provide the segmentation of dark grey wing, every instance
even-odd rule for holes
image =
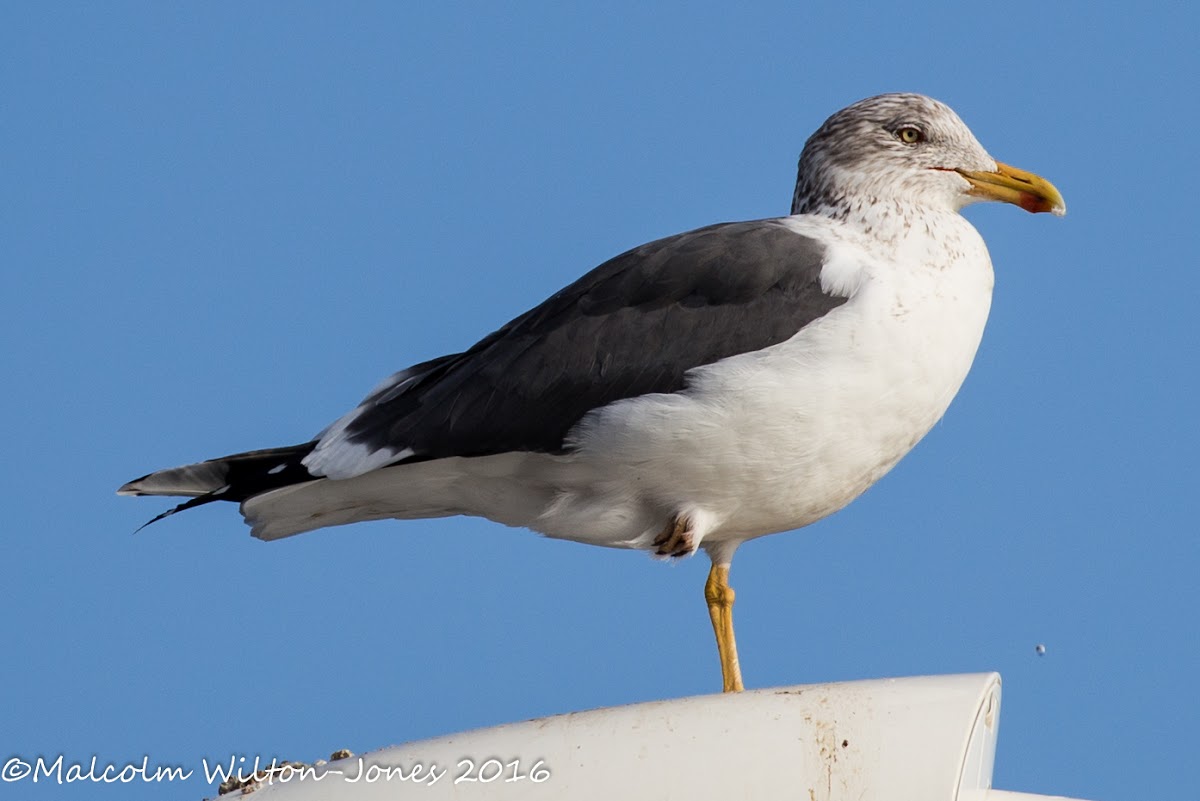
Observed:
[[[343,478],[397,460],[484,455],[512,451],[561,452],[567,433],[588,411],[624,398],[682,390],[690,369],[780,343],[848,299],[822,290],[820,276],[825,250],[820,242],[796,233],[777,220],[719,224],[648,243],[608,261],[461,354],[436,359],[397,374],[327,432],[306,464],[315,473]]]

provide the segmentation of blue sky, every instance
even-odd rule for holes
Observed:
[[[889,476],[844,512],[809,529],[750,542],[734,562],[738,638],[748,686],[997,669],[1006,682],[996,786],[1096,799],[1186,797],[1196,752],[1200,545],[1195,517],[1197,429],[1196,85],[1195,11],[1109,13],[1087,3],[810,7],[794,3],[614,4],[590,11],[552,3],[505,10],[504,4],[7,4],[0,12],[0,135],[4,460],[3,580],[7,621],[0,663],[0,754],[191,766],[239,752],[305,760],[533,716],[718,690],[720,676],[702,595],[707,559],[669,566],[640,555],[562,543],[473,519],[363,524],[266,544],[250,539],[231,505],[212,505],[130,535],[166,503],[115,497],[116,486],[151,469],[309,438],[392,370],[466,346],[606,258],[649,239],[713,222],[785,214],[801,144],[829,113],[880,91],[925,91],[953,105],[995,157],[1051,178],[1069,201],[1065,220],[993,205],[966,212],[988,241],[998,277],[992,317],[973,371],[945,419]],[[0,785],[0,798],[195,798],[214,792],[196,780],[172,786]]]

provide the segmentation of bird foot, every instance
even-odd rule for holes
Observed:
[[[687,556],[694,552],[695,546],[691,521],[685,516],[673,516],[662,532],[653,540],[652,544],[655,548],[655,555],[669,557],[682,557]]]

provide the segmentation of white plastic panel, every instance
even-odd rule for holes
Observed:
[[[616,799],[755,800],[848,801],[1025,801],[1033,796],[1002,796],[989,791],[999,718],[1000,682],[997,674],[971,674],[797,686],[697,697],[581,712],[510,724],[392,747],[325,766],[327,773],[273,778],[254,787],[255,801],[316,801],[401,798],[502,800],[609,801]]]

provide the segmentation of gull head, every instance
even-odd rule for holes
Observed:
[[[800,158],[792,214],[815,213],[842,217],[860,214],[865,207],[883,203],[903,208],[956,211],[973,202],[993,200],[1011,203],[1032,212],[1066,213],[1061,193],[1049,182],[1036,175],[995,161],[953,110],[941,102],[920,94],[885,94],[863,100],[834,113],[807,141]]]

